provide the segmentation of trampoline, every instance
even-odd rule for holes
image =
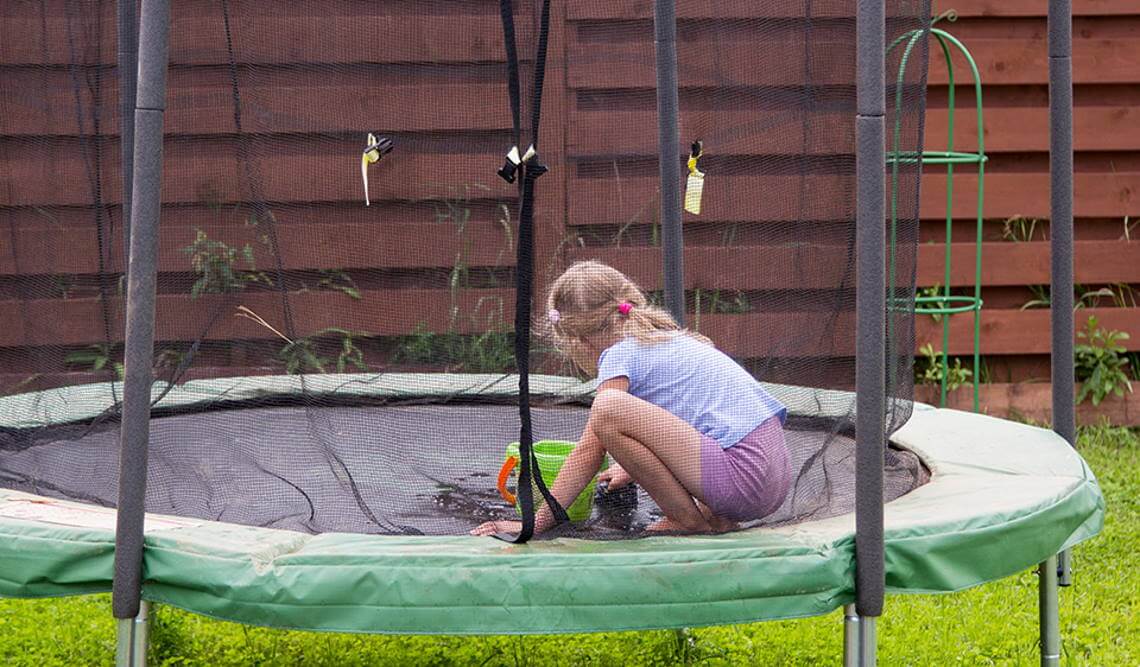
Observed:
[[[485,445],[510,438],[514,377],[453,375],[373,376],[307,376],[307,393],[337,398],[318,421],[336,429],[338,411],[368,411],[375,441],[443,439],[458,451],[444,466],[423,459],[428,447],[407,447],[384,458],[374,447],[345,447],[340,474],[288,442],[299,422],[288,399],[302,394],[301,382],[290,375],[189,382],[163,397],[152,427],[162,443],[196,443],[152,452],[148,497],[146,598],[230,621],[309,630],[448,634],[584,632],[720,624],[823,614],[853,600],[854,535],[853,496],[834,498],[810,520],[789,521],[788,506],[757,527],[717,536],[604,539],[637,528],[648,517],[608,517],[601,507],[583,527],[522,546],[462,535],[483,519],[510,512],[494,491],[493,476],[503,458],[502,448]],[[969,413],[920,406],[892,439],[900,462],[888,470],[885,521],[888,592],[951,592],[1016,573],[1100,531],[1104,505],[1094,475],[1066,442],[1050,431]],[[43,416],[53,404],[66,404],[75,423],[86,423],[109,407],[100,400],[111,388],[91,385],[5,399],[9,426],[0,438],[0,464],[6,489],[0,497],[0,594],[15,596],[69,595],[110,590],[114,536],[114,438],[65,426],[44,427]],[[534,376],[535,426],[541,437],[576,437],[592,387],[564,378]],[[228,420],[263,420],[275,425],[263,437],[275,447],[242,447],[239,438],[226,437],[228,454],[210,448],[211,435],[194,428],[195,406],[215,405],[219,393],[232,402],[225,418],[210,425],[224,430]],[[419,468],[423,479],[447,475],[447,483],[393,496],[389,487],[410,477],[388,466]],[[346,488],[350,477],[363,504],[388,507],[384,527]],[[384,424],[422,423],[420,432],[383,433]],[[193,469],[197,478],[163,478],[176,468]],[[407,525],[431,526],[443,535],[421,536]],[[303,489],[290,486],[307,465]],[[638,512],[651,514],[648,497],[640,499]],[[851,451],[832,454],[851,465]],[[259,456],[254,466],[231,459]],[[236,469],[261,471],[261,475],[234,475]],[[402,411],[407,422],[383,414]],[[795,388],[772,386],[776,396]]]
[[[461,0],[369,3],[305,0],[268,13],[258,0],[151,0],[96,3],[40,0],[3,8],[0,67],[0,161],[0,492],[0,596],[42,597],[112,591],[121,664],[144,664],[149,602],[243,623],[310,630],[382,633],[550,633],[686,627],[810,616],[845,607],[847,664],[874,664],[875,624],[887,593],[958,591],[1041,564],[1043,662],[1058,661],[1057,578],[1068,579],[1064,551],[1099,532],[1105,508],[1095,477],[1073,448],[1072,364],[1054,363],[1054,431],[914,403],[915,302],[931,6],[927,0],[841,2]],[[593,496],[588,517],[533,536],[534,503],[550,503],[534,442],[578,439],[596,390],[540,336],[543,291],[565,267],[579,260],[602,260],[629,275],[680,324],[709,337],[785,405],[794,484],[776,512],[722,534],[662,535],[646,530],[662,513],[640,488]],[[1071,284],[1071,161],[1054,162],[1053,284]],[[1063,156],[1071,133],[1067,32],[1051,33],[1055,152]],[[1054,358],[1072,357],[1071,293],[1055,289]],[[486,520],[521,518],[520,533],[476,538],[468,532]],[[518,451],[517,504],[503,492],[508,451]],[[1066,5],[1058,2],[1053,26],[1068,26]]]

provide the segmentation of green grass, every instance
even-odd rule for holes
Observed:
[[[837,664],[841,655],[842,634],[840,613],[804,620],[700,629],[688,633],[652,632],[542,637],[501,637],[479,638],[329,635],[255,628],[206,619],[168,608],[159,608],[153,628],[152,664],[171,665],[524,665],[624,665],[629,664],[788,665]],[[1103,426],[1081,432],[1082,451],[1100,479],[1109,505],[1104,533],[1075,550],[1076,585],[1060,592],[1065,665],[1140,665],[1140,461],[1140,440],[1135,432]],[[890,597],[880,625],[880,658],[883,665],[1037,665],[1037,590],[1035,573],[1029,572],[957,594]],[[0,600],[0,662],[9,665],[109,665],[113,662],[114,632],[107,595],[55,600]]]

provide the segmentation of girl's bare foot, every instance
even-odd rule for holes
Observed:
[[[697,506],[708,523],[713,532],[728,532],[734,530],[738,527],[737,523],[714,514],[706,505],[698,501]]]
[[[679,524],[668,517],[665,517],[645,527],[647,532],[663,532],[678,533],[693,532],[686,530]]]

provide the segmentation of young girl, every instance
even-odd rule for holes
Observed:
[[[549,332],[556,346],[584,371],[596,375],[600,384],[581,438],[551,488],[553,496],[565,507],[582,491],[599,468],[606,453],[617,463],[599,475],[611,491],[634,480],[647,492],[666,515],[650,530],[701,532],[729,530],[738,522],[758,519],[778,509],[787,494],[792,475],[782,427],[787,411],[751,375],[701,335],[679,329],[669,313],[649,304],[643,292],[622,273],[604,264],[589,261],[576,263],[553,283],[547,299]],[[479,536],[520,530],[518,522],[487,522],[471,532]],[[545,505],[536,515],[536,533],[554,525],[553,513]]]

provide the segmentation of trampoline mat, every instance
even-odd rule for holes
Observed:
[[[518,518],[515,510],[502,499],[494,486],[509,443],[518,439],[518,408],[508,405],[449,404],[404,406],[301,406],[250,408],[176,415],[152,419],[146,505],[149,512],[313,533],[330,532],[443,535],[464,534],[485,520]],[[40,430],[0,433],[0,487],[112,507],[117,499],[118,429],[112,426],[100,430],[70,425]],[[854,509],[854,441],[843,434],[791,427],[787,432],[794,468],[799,471],[795,488],[778,511],[755,524],[778,524],[845,514]],[[639,490],[597,501],[590,520],[556,532],[561,536],[607,539],[635,536],[661,514],[647,494]],[[533,407],[534,437],[576,441],[587,419],[586,407]],[[887,454],[884,501],[892,500],[930,479],[918,457],[909,451],[891,447]]]

